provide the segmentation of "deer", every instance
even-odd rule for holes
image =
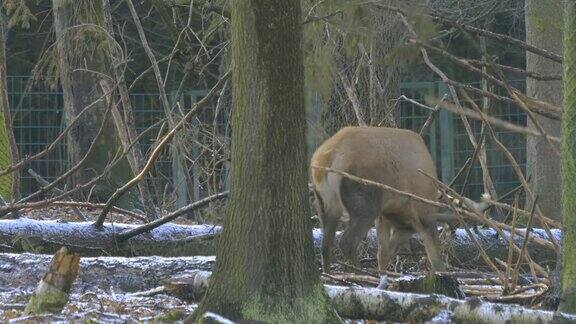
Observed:
[[[457,216],[446,212],[439,213],[435,207],[422,201],[411,199],[405,195],[360,183],[331,170],[337,170],[364,179],[387,185],[401,191],[407,192],[429,200],[435,201],[438,197],[438,191],[433,179],[437,178],[435,165],[424,141],[420,135],[412,131],[396,128],[359,126],[343,128],[317,148],[311,159],[311,177],[316,209],[322,226],[323,236],[321,251],[323,272],[330,273],[330,259],[336,231],[341,222],[349,223],[338,244],[345,258],[357,265],[357,247],[365,238],[369,229],[375,224],[378,241],[377,259],[379,271],[382,277],[381,288],[386,286],[384,274],[389,262],[397,255],[399,248],[408,244],[413,233],[419,234],[431,265],[431,273],[446,271],[446,266],[442,258],[437,222],[458,221]],[[487,208],[485,204],[481,206],[470,200],[480,212]]]

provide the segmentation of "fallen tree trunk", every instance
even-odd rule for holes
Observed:
[[[526,323],[571,322],[576,321],[576,315],[524,308],[518,305],[484,302],[477,298],[461,300],[438,295],[427,295],[387,291],[374,288],[348,287],[325,285],[326,292],[335,308],[341,317],[349,319],[360,319],[381,321],[416,322],[423,322],[442,317],[444,323],[457,322],[482,323],[500,323],[509,322]],[[187,274],[188,279],[184,279],[181,275],[177,280],[180,284],[180,291],[185,284],[186,296],[193,297],[196,302],[203,295],[208,286],[211,273],[207,271],[194,271]],[[172,281],[168,280],[167,291],[173,291]]]
[[[107,291],[112,290],[126,292],[136,292],[148,290],[162,285],[163,280],[184,272],[192,270],[211,270],[215,259],[211,256],[201,256],[197,257],[180,257],[176,258],[152,257],[133,257],[129,258],[115,257],[80,258],[79,272],[72,288],[72,293],[80,293],[98,288]],[[0,293],[4,289],[33,289],[42,278],[48,267],[53,256],[23,253],[25,254],[0,254]]]
[[[98,256],[102,255],[123,256],[145,256],[150,255],[173,256],[215,255],[217,236],[222,227],[210,225],[187,225],[166,224],[154,229],[148,233],[138,235],[122,242],[115,240],[118,235],[138,227],[135,225],[106,223],[101,231],[88,223],[62,223],[54,221],[40,221],[21,218],[14,220],[0,220],[0,252],[16,253],[25,252],[44,253],[53,254],[63,245],[69,246],[83,256]],[[443,245],[453,264],[464,265],[468,264],[473,267],[483,264],[475,245],[463,229],[458,229],[454,235],[446,240]],[[476,238],[490,257],[506,260],[508,254],[509,232],[504,231],[505,237],[499,237],[493,229],[480,229]],[[528,250],[533,260],[541,265],[554,267],[556,259],[554,251],[531,242],[528,246]],[[377,242],[375,231],[371,230],[368,235],[364,250],[371,256],[376,256]],[[322,231],[316,228],[313,233],[315,250],[319,253],[322,239]],[[424,249],[417,235],[412,237],[412,245],[416,253],[424,253]],[[547,233],[541,229],[534,229],[529,235],[546,241]],[[551,229],[556,242],[562,242],[560,229]],[[517,235],[514,240],[519,247],[523,238]],[[341,233],[337,233],[337,241]]]
[[[165,224],[147,233],[139,235],[124,241],[115,240],[119,234],[138,227],[130,224],[106,223],[102,229],[98,229],[88,222],[73,222],[41,221],[24,218],[12,220],[0,220],[0,253],[15,253],[26,252],[54,254],[62,245],[67,246],[82,256],[99,256],[103,255],[116,256],[147,256],[151,255],[174,256],[215,255],[215,245],[212,241],[221,228],[211,225],[199,225],[187,226],[171,224]]]

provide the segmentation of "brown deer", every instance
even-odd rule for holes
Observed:
[[[394,128],[374,127],[346,127],[324,142],[314,153],[311,162],[311,171],[318,214],[323,228],[322,257],[323,271],[328,273],[330,269],[330,256],[336,230],[341,221],[348,221],[348,225],[341,238],[339,246],[347,259],[356,264],[358,246],[375,222],[378,239],[378,262],[380,273],[385,270],[390,260],[395,257],[400,247],[406,245],[413,233],[418,233],[422,240],[433,271],[444,271],[446,268],[441,256],[440,243],[437,231],[437,221],[450,219],[449,215],[437,213],[433,206],[390,191],[359,183],[322,167],[345,172],[361,178],[371,180],[431,200],[436,200],[438,192],[433,180],[418,171],[420,170],[436,178],[435,165],[422,138],[412,131]]]

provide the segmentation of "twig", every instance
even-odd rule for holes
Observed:
[[[28,169],[28,173],[39,183],[43,186],[45,187],[49,185],[50,183],[32,169]],[[80,219],[84,221],[88,221],[87,220],[86,216],[76,207],[72,208],[74,212],[78,217]],[[60,194],[64,193],[63,192],[62,190],[56,187],[53,187],[52,190]]]
[[[474,150],[472,156],[469,160],[471,161],[469,166],[468,167],[466,175],[463,182],[462,187],[459,194],[463,195],[465,189],[468,183],[468,181],[472,171],[472,168],[480,150],[483,146],[485,142],[485,134],[483,131],[480,137],[479,142],[479,143]],[[452,187],[452,183],[451,183],[447,186]]]
[[[478,145],[466,114],[462,113],[464,109],[461,104],[456,90],[453,85],[448,85],[448,88],[453,101],[458,109],[457,113],[462,121],[470,142],[475,149]],[[497,193],[488,169],[486,155],[484,151],[480,150],[479,153],[478,158],[483,174],[484,183],[488,190],[488,193],[493,197],[497,197]],[[445,82],[448,78],[446,74],[431,61],[425,48],[421,46],[420,50],[424,61],[427,66]],[[399,14],[401,20],[413,36],[417,37],[416,33],[406,18],[405,14]]]
[[[506,278],[510,280],[510,276],[512,268],[513,247],[515,245],[514,240],[514,233],[516,224],[517,214],[517,210],[519,199],[519,195],[518,192],[515,196],[513,213],[511,227],[512,225],[512,230],[510,233],[509,243],[508,254],[506,265]],[[510,290],[511,283],[507,279],[504,285],[504,294],[507,294]]]
[[[540,81],[547,81],[562,80],[562,75],[544,75],[534,72],[528,71],[518,68],[510,66],[499,64],[493,63],[489,63],[479,60],[469,59],[466,61],[473,65],[484,66],[484,67],[495,66],[500,69],[514,73]]]
[[[433,109],[429,114],[425,122],[421,128],[419,132],[420,137],[421,136],[425,133],[432,123],[438,114],[439,110],[439,104],[443,102],[447,99],[448,93],[444,93],[440,101]],[[401,96],[407,99],[409,99],[404,96]],[[413,102],[412,99],[411,102]]]
[[[439,104],[441,108],[445,109],[451,112],[464,114],[472,118],[479,120],[485,120],[487,123],[506,130],[513,132],[527,135],[532,136],[540,137],[541,133],[530,128],[521,126],[508,122],[502,120],[489,115],[487,115],[480,111],[475,111],[465,108],[460,109],[455,105],[451,103],[445,102]],[[550,136],[550,140],[554,142],[560,143],[560,138],[556,137]],[[434,98],[429,101],[435,102]]]
[[[108,164],[98,176],[94,177],[84,184],[78,185],[70,190],[66,190],[60,195],[40,201],[12,204],[8,206],[0,207],[0,219],[6,213],[22,209],[30,208],[35,209],[46,206],[60,199],[64,199],[68,196],[79,191],[83,190],[92,186],[103,178],[127,155],[127,151],[123,151],[117,156],[113,158],[112,162]],[[136,142],[132,143],[131,146],[137,144],[139,139],[159,125],[163,123],[162,119],[149,127],[140,134]]]
[[[532,203],[532,208],[530,217],[529,217],[527,225],[523,243],[521,247],[519,255],[512,276],[512,284],[511,289],[514,290],[515,288],[519,270],[521,262],[524,256],[529,236],[530,230],[531,232],[532,221],[537,204],[538,196],[536,196]]]
[[[500,42],[505,42],[525,50],[549,59],[558,63],[562,63],[563,59],[562,56],[537,47],[515,38],[509,36],[488,31],[483,29],[459,23],[449,19],[434,15],[423,14],[435,20],[447,25],[470,33],[475,34],[496,40]],[[387,10],[388,10],[402,14],[406,17],[407,12],[400,8],[379,3],[374,6]]]
[[[505,278],[504,276],[492,261],[485,251],[481,244],[477,241],[476,237],[470,230],[466,224],[462,216],[452,200],[448,198],[448,195],[444,188],[437,185],[437,187],[444,195],[445,199],[448,203],[450,205],[450,209],[456,214],[462,224],[464,229],[470,238],[479,250],[482,258],[491,269],[495,272],[502,282],[504,282]]]
[[[162,150],[171,140],[179,129],[183,127],[186,122],[194,115],[208,104],[213,96],[228,77],[230,72],[227,72],[212,88],[206,95],[206,96],[196,103],[192,109],[184,116],[181,119],[164,137],[158,144],[150,156],[146,164],[140,172],[140,173],[123,186],[114,192],[114,193],[108,200],[105,207],[94,224],[94,227],[101,228],[105,220],[107,214],[119,198],[140,181],[141,181],[146,173],[151,169]]]
[[[329,279],[343,284],[347,286],[357,287],[361,287],[362,286],[358,284],[353,282],[348,281],[344,279],[338,278],[331,275],[323,272],[321,275]]]
[[[361,126],[366,126],[366,124],[359,100],[348,78],[343,71],[339,71],[338,73],[346,93],[351,103],[357,119],[358,124]]]
[[[227,197],[230,192],[226,191],[221,193],[220,193],[204,198],[184,207],[181,208],[163,217],[151,222],[120,234],[117,237],[120,242],[127,240],[132,237],[151,231],[151,230],[169,222],[187,213],[192,211],[203,207],[207,205],[211,202],[217,200],[223,199]]]
[[[402,191],[387,185],[381,183],[366,179],[358,177],[346,172],[339,170],[334,169],[327,167],[312,165],[312,168],[314,168],[338,174],[346,178],[365,185],[372,186],[404,196],[409,199],[412,199],[418,201],[441,208],[445,208],[449,205],[427,199],[408,192]]]
[[[504,144],[503,144],[498,140],[494,131],[490,125],[486,124],[492,139],[502,151],[507,159],[510,163],[514,170],[518,178],[522,184],[527,195],[531,200],[535,199],[534,195],[531,190],[517,162],[513,156],[509,151]],[[557,245],[556,241],[551,233],[548,223],[546,219],[537,205],[536,206],[537,214],[549,238],[553,245],[555,251],[557,251]],[[473,108],[479,111],[479,109],[472,100],[471,104]]]

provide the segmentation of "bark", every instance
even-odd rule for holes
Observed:
[[[246,0],[232,2],[232,44],[234,109],[231,123],[233,127],[231,193],[217,254],[214,283],[210,288],[195,315],[196,319],[208,310],[232,319],[256,320],[267,322],[334,322],[338,320],[323,291],[314,257],[309,214],[307,160],[305,135],[304,72],[303,67],[301,9],[299,0],[273,1]]]
[[[76,126],[67,133],[67,145],[71,165],[76,165],[86,153],[94,140],[98,130],[104,119],[104,113],[106,109],[106,102],[100,87],[101,74],[108,74],[107,68],[108,64],[106,54],[106,38],[101,31],[95,31],[87,27],[77,27],[83,24],[91,24],[103,26],[103,16],[101,6],[93,4],[86,0],[79,1],[63,0],[53,0],[53,8],[54,24],[57,42],[59,79],[63,90],[64,108],[64,117],[66,124],[70,124],[85,107],[94,102],[98,101],[89,114],[82,116]],[[74,186],[88,181],[96,175],[101,174],[106,166],[117,152],[120,145],[115,132],[104,132],[98,139],[96,146],[84,163],[82,168],[72,176],[72,182]],[[116,187],[130,179],[131,173],[127,161],[123,161],[111,171],[110,177],[98,183],[90,195],[97,200],[103,201],[113,192]],[[131,207],[132,199],[127,199],[122,202],[122,207]],[[114,125],[111,120],[106,120],[106,129],[113,129]],[[96,12],[88,12],[89,9]]]
[[[78,254],[70,252],[67,248],[63,247],[55,254],[50,263],[48,270],[40,282],[36,290],[30,299],[25,309],[25,313],[34,315],[48,313],[59,313],[65,307],[68,302],[68,298],[70,290],[78,274],[80,258]]]
[[[132,237],[123,242],[119,242],[123,235],[140,227],[134,225],[115,223],[106,223],[102,231],[85,222],[73,223],[64,223],[53,221],[39,221],[23,218],[16,220],[0,220],[0,252],[18,253],[31,252],[54,254],[62,245],[71,246],[83,256],[100,256],[104,255],[121,256],[138,255],[142,256],[151,255],[174,256],[215,255],[221,227],[212,225],[187,225],[165,224],[147,233]],[[459,266],[482,267],[476,246],[463,229],[457,229],[455,235],[445,240],[443,247],[449,258],[450,263]],[[509,232],[504,230],[505,237],[498,237],[496,231],[489,229],[480,229],[477,240],[491,258],[506,260],[508,252]],[[530,242],[527,247],[532,259],[543,266],[554,266],[556,258],[552,250]],[[374,229],[371,229],[361,250],[365,251],[365,256],[374,257],[377,251],[377,237]],[[314,252],[319,255],[322,239],[322,231],[314,228],[313,233]],[[411,241],[412,250],[417,254],[424,254],[424,248],[418,236],[414,235]],[[548,234],[542,229],[534,229],[529,236],[546,240]],[[561,242],[561,230],[551,229],[556,241]],[[259,232],[254,235],[254,240],[264,241],[266,237]],[[516,235],[515,239],[518,246],[522,245],[522,238]],[[335,237],[337,243],[342,233],[338,232]]]
[[[339,315],[344,318],[382,321],[405,322],[424,322],[435,318],[443,312],[450,311],[453,322],[470,323],[526,323],[569,322],[576,321],[576,315],[529,309],[520,306],[487,302],[474,298],[466,300],[461,300],[438,295],[427,295],[389,291],[372,288],[346,287],[329,285],[325,285],[324,288]],[[187,281],[188,285],[187,290],[192,291],[194,296],[201,296],[208,285],[208,290],[215,281],[211,279],[210,271],[195,271],[189,274],[191,279]]]
[[[70,292],[73,294],[100,289],[108,292],[112,286],[114,290],[126,293],[133,293],[147,291],[162,286],[163,280],[167,278],[171,278],[191,270],[211,270],[215,259],[207,256],[200,256],[196,257],[180,257],[176,258],[154,257],[81,257],[78,276]],[[52,256],[35,254],[0,254],[0,263],[2,267],[0,274],[0,287],[8,289],[15,289],[20,288],[25,290],[30,287],[34,287],[42,278],[51,261]]]
[[[565,91],[564,106],[564,114],[562,124],[563,137],[562,146],[563,159],[562,163],[563,197],[563,213],[564,223],[563,228],[565,232],[563,244],[562,298],[559,309],[567,312],[576,313],[576,252],[576,208],[576,154],[576,37],[576,0],[566,1],[565,14],[564,41],[564,87]]]
[[[0,169],[5,169],[16,162],[19,158],[18,151],[13,132],[11,115],[8,97],[7,82],[6,48],[7,36],[7,26],[4,14],[0,12],[0,144],[2,156],[0,160]],[[13,172],[0,178],[0,194],[5,201],[16,200],[19,196],[19,172]]]
[[[533,192],[538,198],[539,206],[544,214],[556,220],[561,220],[562,205],[561,178],[561,160],[543,137],[527,137],[527,174],[532,180]],[[562,0],[526,0],[526,37],[527,43],[557,54],[562,54]],[[558,106],[562,105],[562,81],[541,81],[531,78],[526,78],[527,96]],[[526,57],[526,71],[542,74],[560,74],[562,70],[562,65],[539,55],[527,52]],[[560,137],[561,122],[537,115],[538,122],[550,136]],[[528,127],[535,128],[534,123],[528,121]],[[527,201],[527,207],[532,203]]]

